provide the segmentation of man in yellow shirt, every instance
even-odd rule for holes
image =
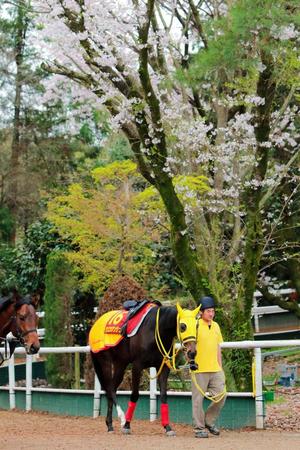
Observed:
[[[213,319],[215,315],[215,303],[213,297],[201,297],[201,319],[199,320],[197,336],[197,354],[195,360],[198,367],[195,371],[191,372],[192,382],[192,396],[193,418],[195,429],[195,437],[200,438],[208,438],[208,433],[205,428],[213,435],[218,435],[221,433],[215,425],[215,421],[224,405],[226,397],[225,376],[222,367],[221,349],[220,344],[223,340],[219,326]],[[204,396],[212,400],[206,412],[203,409],[203,400]],[[209,395],[205,394],[209,391]]]

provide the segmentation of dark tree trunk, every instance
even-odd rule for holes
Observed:
[[[260,201],[262,200],[263,190],[262,183],[265,178],[268,165],[269,155],[269,151],[264,144],[269,141],[270,127],[270,116],[275,90],[275,84],[273,78],[273,72],[272,61],[262,53],[262,61],[267,68],[260,74],[257,85],[257,95],[264,100],[264,104],[257,107],[257,113],[255,118],[256,154],[256,158],[257,164],[254,168],[250,179],[258,184],[249,188],[245,197],[246,203],[246,238],[244,259],[243,266],[243,279],[245,300],[244,305],[244,316],[250,320],[251,310],[261,258],[264,243],[262,229],[262,218]]]
[[[10,240],[14,244],[16,235],[16,224],[17,220],[19,191],[18,182],[20,161],[21,149],[21,130],[22,126],[21,115],[22,91],[23,79],[23,68],[24,54],[25,40],[27,28],[27,22],[26,11],[23,5],[19,1],[17,8],[17,16],[15,30],[15,44],[14,48],[16,69],[15,82],[14,114],[10,164],[10,176],[8,194],[8,207],[14,220],[14,225],[11,230]]]

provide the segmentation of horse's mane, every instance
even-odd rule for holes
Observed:
[[[11,295],[10,295],[8,296],[7,296],[0,298],[0,312],[5,310],[9,305],[13,303],[13,299]]]
[[[25,304],[32,305],[33,305],[32,299],[30,295],[20,296],[14,296],[13,294],[9,294],[9,295],[2,297],[0,297],[0,313],[8,308],[9,305],[14,304],[15,304],[16,309]]]
[[[157,305],[157,306],[160,310],[159,316],[160,326],[163,328],[168,329],[172,329],[176,327],[177,319],[177,311],[175,306],[163,306]],[[152,316],[152,320],[155,321],[156,319],[156,312],[154,314],[154,312],[150,315]],[[157,312],[157,307],[152,309]]]

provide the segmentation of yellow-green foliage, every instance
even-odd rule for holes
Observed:
[[[129,160],[127,160],[122,162],[118,161],[114,162],[104,167],[98,167],[92,171],[92,175],[95,181],[101,183],[99,184],[104,185],[110,182],[119,183],[123,182],[131,177],[138,177],[137,167],[135,163]]]
[[[139,193],[138,194],[135,199],[136,206],[139,208],[147,210],[149,212],[157,213],[157,212],[162,210],[163,208],[163,203],[159,194],[157,190],[152,185]]]
[[[75,250],[67,252],[68,259],[73,263],[75,271],[81,274],[83,289],[92,287],[100,292],[106,287],[118,271],[123,271],[138,278],[146,275],[152,262],[153,256],[149,246],[150,241],[155,237],[142,219],[136,204],[136,199],[139,194],[134,188],[134,184],[141,178],[136,170],[136,165],[130,161],[115,162],[105,167],[92,170],[95,183],[93,189],[85,189],[81,184],[72,184],[65,195],[61,195],[49,202],[47,216],[54,225],[59,234],[69,239]],[[134,261],[135,255],[139,255],[138,261]]]
[[[180,198],[184,204],[193,207],[197,207],[197,201],[199,194],[203,194],[209,190],[209,187],[207,183],[207,177],[199,175],[200,176],[184,175],[179,175],[174,178],[174,182],[176,190]]]
[[[249,67],[248,71],[248,75],[247,77],[240,75],[241,76],[236,75],[232,80],[225,83],[226,87],[234,92],[235,92],[235,101],[246,106],[249,106],[245,100],[245,95],[255,95],[257,87],[257,83],[259,72],[255,67]]]
[[[286,84],[292,87],[299,89],[300,83],[300,64],[299,47],[294,47],[296,48],[289,49],[284,52],[280,56],[280,69],[280,75],[279,82],[282,84]]]
[[[154,262],[154,255],[149,244],[154,240],[159,240],[160,236],[159,231],[154,225],[158,218],[160,224],[166,227],[167,221],[160,196],[154,187],[149,187],[141,191],[133,187],[138,183],[140,189],[142,179],[137,171],[136,164],[131,161],[124,161],[113,163],[93,170],[92,175],[95,183],[93,187],[88,189],[77,183],[70,186],[66,194],[58,196],[48,203],[47,217],[54,225],[58,233],[69,240],[74,248],[66,253],[80,279],[84,289],[93,288],[100,292],[105,289],[117,272],[123,271],[142,280],[150,274],[155,277],[155,271],[151,266]],[[205,178],[201,176],[177,176],[174,180],[178,194],[185,203],[193,207],[197,199],[197,195],[208,189]]]
[[[173,182],[175,186],[176,191],[179,197],[183,204],[187,205],[192,208],[197,206],[198,195],[206,192],[210,189],[207,183],[207,178],[204,176],[178,175],[173,178]],[[152,185],[136,196],[136,203],[138,207],[142,208],[147,209],[148,212],[155,212],[157,215],[157,211],[163,212],[163,204],[158,192]]]

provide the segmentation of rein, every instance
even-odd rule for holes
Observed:
[[[201,395],[214,403],[219,403],[225,396],[227,392],[225,387],[223,391],[215,395],[210,395],[206,394],[198,383],[196,379],[195,372],[191,372],[191,377],[197,389],[201,394]]]
[[[227,392],[226,387],[227,386],[225,386],[223,391],[213,396],[211,395],[206,394],[199,384],[198,383],[196,379],[195,372],[191,370],[190,369],[190,374],[195,386],[202,396],[211,401],[214,403],[219,403],[225,396]],[[197,320],[196,331],[196,342],[198,339],[199,326],[200,322],[199,319]]]
[[[161,365],[155,377],[149,377],[149,379],[153,379],[157,378],[160,374],[165,364],[172,370],[176,372],[180,372],[183,368],[176,368],[175,359],[179,351],[180,350],[176,351],[174,343],[174,338],[169,351],[166,351],[160,336],[159,329],[159,320],[160,308],[158,308],[156,316],[155,337],[156,344],[159,351],[163,357]],[[207,395],[203,390],[196,380],[195,371],[190,370],[191,377],[198,391],[206,398],[214,403],[220,402],[225,396],[227,391],[226,390],[226,386],[223,391],[215,395]],[[179,327],[179,316],[177,313],[177,335],[178,339],[182,346],[184,346],[184,343],[181,338]],[[197,319],[196,328],[196,343],[198,339],[199,327],[199,319]],[[170,354],[173,347],[172,357]]]
[[[181,370],[176,368],[175,360],[179,350],[176,351],[174,343],[174,338],[169,351],[166,350],[162,341],[159,331],[159,322],[160,308],[158,308],[156,316],[155,337],[156,344],[159,351],[163,357],[161,365],[155,377],[149,377],[150,379],[154,379],[158,377],[160,374],[162,370],[164,365],[166,365],[169,369],[174,371],[177,372]],[[172,348],[173,350],[171,357],[170,355]],[[177,328],[178,330],[178,326],[177,324]],[[178,318],[177,320],[178,323]],[[178,313],[177,316],[178,317]]]

